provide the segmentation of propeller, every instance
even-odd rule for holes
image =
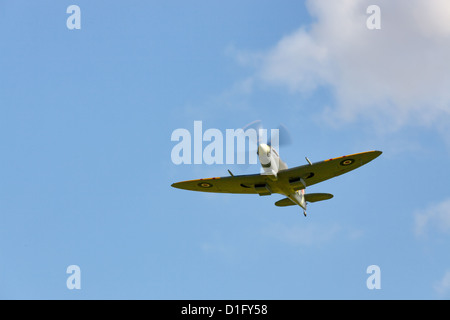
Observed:
[[[292,143],[292,140],[289,132],[285,125],[280,124],[277,129],[279,130],[274,131],[274,135],[272,135],[272,130],[266,129],[268,130],[263,130],[262,121],[260,120],[256,120],[241,128],[244,132],[249,129],[255,129],[257,136],[256,141],[251,141],[258,146],[262,143],[266,143],[267,145],[272,146],[272,142],[278,142],[278,146],[288,145]]]
[[[249,138],[250,140],[258,146],[260,144],[261,138],[262,129],[263,129],[261,120],[256,120],[252,122],[243,127],[242,129],[245,133],[248,129],[254,129],[256,132],[256,141],[250,137]]]
[[[292,140],[289,132],[287,128],[282,124],[280,124],[277,129],[279,130],[275,131],[273,137],[271,134],[271,137],[268,143],[266,143],[270,146],[272,146],[272,141],[278,141],[278,146],[284,146],[288,145],[292,143]]]
[[[278,130],[272,132],[270,129],[264,130],[261,120],[257,120],[248,124],[242,128],[243,132],[247,132],[246,136],[248,137],[250,144],[248,148],[237,150],[238,154],[242,156],[247,159],[245,162],[240,164],[242,167],[247,169],[249,165],[257,165],[258,161],[256,157],[258,154],[259,147],[261,143],[263,143],[275,148],[278,149],[278,147],[287,145],[292,142],[288,129],[283,125],[279,125]],[[250,129],[256,130],[253,133],[246,131]]]

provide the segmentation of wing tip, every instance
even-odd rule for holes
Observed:
[[[181,189],[180,184],[182,183],[179,182],[175,182],[177,183],[173,183],[172,182],[171,187]]]
[[[376,150],[372,151],[372,152],[374,156],[373,159],[374,159],[380,156],[383,152],[379,150]]]

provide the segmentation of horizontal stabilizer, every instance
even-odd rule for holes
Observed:
[[[314,202],[326,200],[330,199],[334,196],[332,194],[324,193],[313,193],[309,194],[305,194],[305,200],[308,202]],[[284,198],[276,202],[275,205],[281,207],[296,205],[293,201],[288,198]]]
[[[285,199],[282,199],[276,202],[275,205],[280,207],[291,206],[296,205],[295,203],[288,198],[283,198]]]
[[[308,202],[316,202],[326,200],[333,198],[333,195],[328,193],[311,193],[309,194],[305,194],[305,200]]]

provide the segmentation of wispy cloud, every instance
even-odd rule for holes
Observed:
[[[438,281],[434,284],[434,289],[439,296],[443,297],[447,295],[450,291],[450,270],[447,270],[443,277]]]
[[[369,30],[366,25],[366,21],[369,16],[365,9],[374,2],[367,0],[343,0],[339,1],[319,0],[307,2],[310,13],[316,20],[308,29],[304,26],[284,37],[273,47],[264,52],[252,53],[239,52],[236,56],[240,63],[247,64],[255,68],[254,79],[268,84],[287,87],[290,91],[304,92],[310,91],[322,86],[330,87],[336,103],[327,107],[323,106],[323,118],[332,123],[348,123],[360,118],[368,119],[383,129],[395,130],[405,125],[436,126],[442,132],[450,117],[450,79],[448,75],[450,67],[450,2],[446,0],[411,0],[381,1],[379,5],[381,9],[381,30]]]
[[[415,215],[414,231],[417,236],[421,236],[426,234],[428,230],[433,229],[442,233],[450,233],[450,199],[447,199],[439,203],[430,205],[429,207],[422,210],[418,211]]]

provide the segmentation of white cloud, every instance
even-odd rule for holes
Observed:
[[[450,271],[447,271],[444,275],[442,279],[435,283],[434,288],[437,293],[441,296],[445,296],[449,291],[450,293]]]
[[[437,204],[434,204],[425,209],[420,211],[415,214],[415,234],[418,236],[425,235],[428,229],[434,229],[442,233],[450,233],[450,199],[447,199]]]
[[[375,1],[381,10],[381,30],[369,30],[366,26],[366,21],[369,16],[366,12],[368,6],[375,3],[371,0],[309,0],[308,9],[315,21],[309,28],[302,27],[291,34],[284,37],[272,48],[264,53],[238,54],[240,63],[256,62],[256,72],[254,78],[264,83],[286,87],[291,91],[304,92],[314,90],[321,86],[328,86],[334,94],[334,103],[324,111],[323,117],[331,122],[347,123],[360,118],[368,119],[384,129],[397,129],[407,124],[442,127],[442,132],[450,117],[450,6],[449,0],[419,0]]]
[[[316,43],[312,37],[302,28],[294,33],[283,38],[274,49],[269,52],[263,57],[263,61],[260,76],[264,81],[275,84],[286,85],[292,91],[298,90],[307,91],[317,88],[320,84],[325,84],[325,80],[330,76],[328,73],[328,55],[327,48]]]

